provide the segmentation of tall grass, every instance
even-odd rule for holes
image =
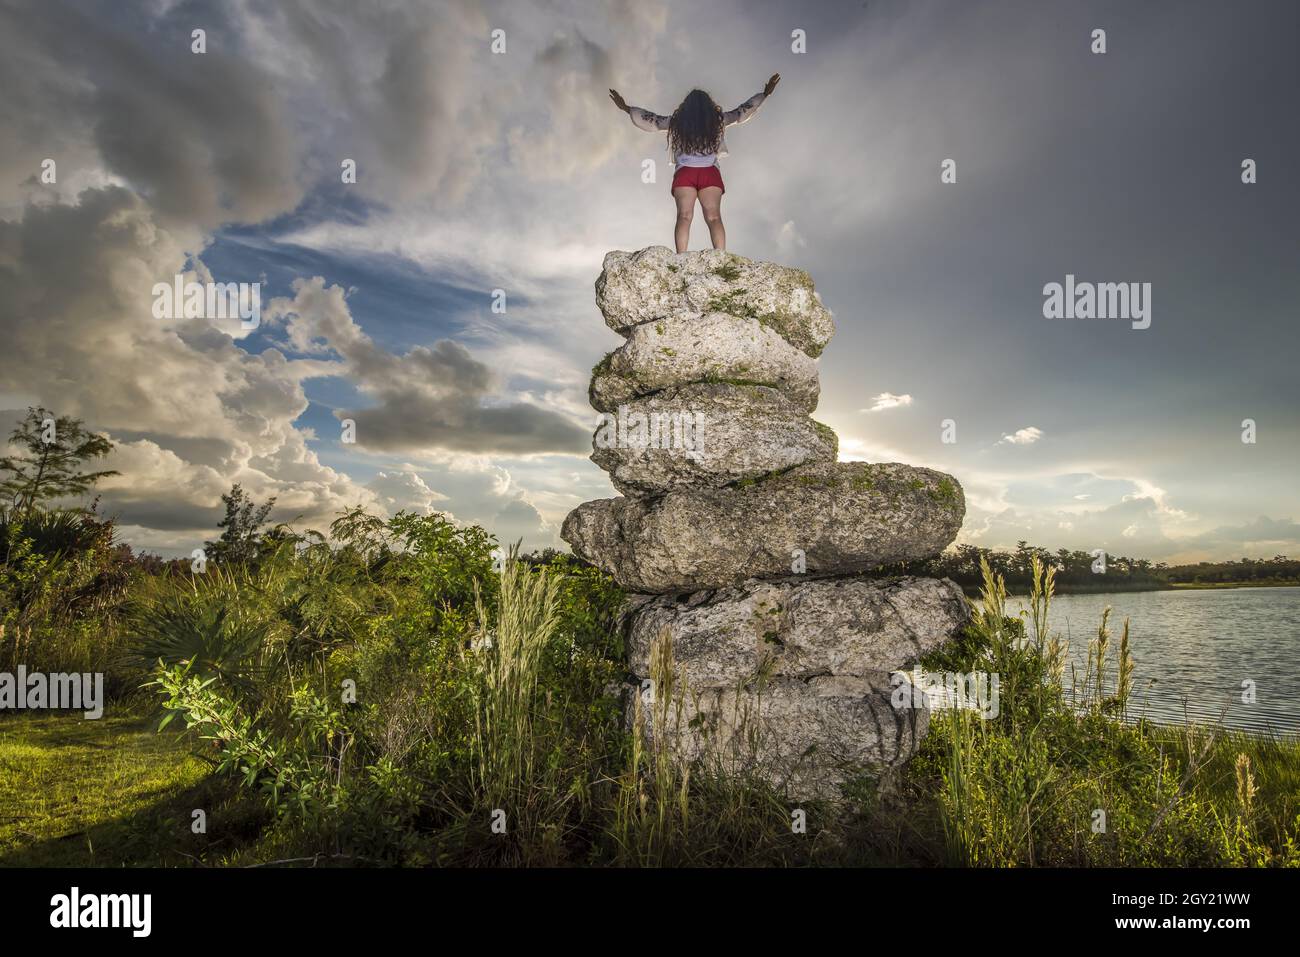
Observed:
[[[130,553],[116,544],[114,525],[82,510],[35,507],[19,510],[0,506],[0,666],[12,671],[21,663],[44,671],[105,673],[105,690],[110,697],[120,697],[137,676],[124,667],[124,634],[121,626],[121,606],[138,578]]]
[[[674,746],[681,736],[684,722],[684,690],[680,684],[674,659],[671,633],[666,630],[651,642],[649,685],[632,689],[631,735],[627,768],[620,777],[614,812],[613,829],[619,862],[655,866],[678,861],[686,850],[683,846],[691,827],[690,765],[679,761]]]
[[[1190,724],[1176,729],[1125,720],[1135,672],[1128,621],[1116,648],[1106,612],[1089,646],[1087,664],[1067,693],[1063,686],[1064,644],[1050,633],[1051,573],[1036,566],[1027,615],[1032,633],[1024,639],[1019,621],[1005,616],[1005,584],[984,565],[985,586],[975,610],[964,666],[999,671],[1003,690],[1000,713],[990,721],[964,710],[937,713],[919,759],[909,768],[914,795],[936,785],[945,862],[964,866],[1105,865],[1300,865],[1297,849],[1300,815],[1295,794],[1300,749],[1295,742],[1236,734]]]
[[[500,815],[515,844],[524,851],[550,843],[565,815],[565,796],[559,791],[555,765],[546,761],[546,743],[550,730],[539,681],[544,652],[560,626],[559,594],[560,580],[546,569],[533,571],[517,560],[517,550],[511,549],[501,574],[495,614],[489,614],[480,594],[476,600],[478,626],[469,654],[477,671],[474,745],[477,765],[475,782],[480,806]]]

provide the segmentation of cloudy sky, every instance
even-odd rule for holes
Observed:
[[[662,137],[640,132],[607,101],[606,88],[665,114],[695,85],[733,108],[779,70],[781,87],[750,123],[730,133],[723,210],[732,252],[809,269],[839,331],[822,359],[821,418],[841,435],[842,457],[930,465],[956,474],[968,493],[963,541],[1002,547],[1018,540],[1173,560],[1300,553],[1300,65],[1296,3],[668,2],[382,2],[311,0],[115,3],[0,0],[0,415],[7,424],[37,403],[82,419],[117,443],[102,503],[134,546],[179,555],[214,535],[222,493],[238,481],[259,501],[276,496],[276,519],[322,528],[341,507],[437,509],[533,547],[556,543],[562,517],[581,501],[613,494],[604,474],[587,460],[595,416],[585,401],[590,367],[620,341],[595,311],[592,287],[605,251],[671,243],[672,209]],[[263,282],[261,325],[154,317],[152,285],[181,273],[196,281]],[[1151,283],[1151,328],[1123,321],[1043,318],[1043,287],[1073,274],[1081,281]],[[642,183],[643,160],[658,162],[658,183]],[[356,443],[340,441],[343,418],[356,421]],[[1242,184],[1242,160],[1255,160],[1257,183]],[[1256,422],[1257,442],[1242,443],[1242,420]],[[1094,29],[1106,30],[1106,53],[1092,53]],[[206,53],[193,53],[193,30],[205,30]],[[341,182],[344,161],[356,162],[356,183]],[[956,183],[940,181],[944,160],[954,161]],[[697,216],[693,247],[708,243]]]

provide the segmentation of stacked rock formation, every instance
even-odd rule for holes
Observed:
[[[960,589],[950,581],[919,578],[866,580],[855,573],[938,553],[954,539],[964,516],[964,496],[955,478],[904,464],[838,463],[835,433],[810,417],[820,395],[816,359],[835,332],[806,272],[714,251],[678,254],[655,246],[635,253],[610,252],[596,285],[597,303],[608,325],[627,340],[595,368],[589,396],[604,418],[591,459],[608,472],[621,497],[584,503],[568,515],[561,534],[576,554],[603,569],[633,595],[626,618],[630,671],[639,680],[651,677],[655,642],[670,639],[680,694],[675,727],[645,728],[690,758],[711,750],[729,755],[808,796],[832,796],[837,784],[858,773],[897,764],[911,755],[926,727],[927,710],[892,694],[890,676],[949,638],[969,615]]]

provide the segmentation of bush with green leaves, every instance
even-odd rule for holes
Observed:
[[[611,635],[622,594],[601,574],[561,559],[538,568],[511,557],[499,564],[495,541],[480,528],[458,526],[444,516],[400,514],[387,522],[353,509],[332,525],[329,538],[289,536],[254,562],[209,567],[203,574],[157,579],[135,608],[136,656],[157,663],[156,687],[167,695],[168,715],[179,715],[214,752],[222,770],[235,772],[283,816],[330,842],[331,852],[411,862],[447,857],[503,861],[554,859],[591,807],[590,792],[603,779],[619,746],[617,700],[603,691],[620,676]],[[472,824],[506,803],[513,817],[510,840],[479,844]]]
[[[106,692],[114,698],[132,689],[140,677],[127,666],[121,621],[124,605],[142,573],[127,547],[117,544],[113,522],[99,520],[93,513],[74,509],[51,509],[34,505],[24,509],[0,508],[0,668],[15,669],[19,664],[45,671],[100,672],[106,674]]]

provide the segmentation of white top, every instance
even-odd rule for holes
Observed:
[[[717,158],[728,155],[724,133],[720,139],[719,148],[716,153],[676,153],[673,157],[673,165],[692,167],[705,167],[717,165]],[[743,123],[754,116],[766,98],[766,94],[760,91],[733,110],[724,112],[722,116],[723,128]],[[640,129],[650,132],[667,131],[672,118],[635,107],[629,107],[628,112],[633,124]],[[671,138],[668,137],[668,148],[672,149]]]

